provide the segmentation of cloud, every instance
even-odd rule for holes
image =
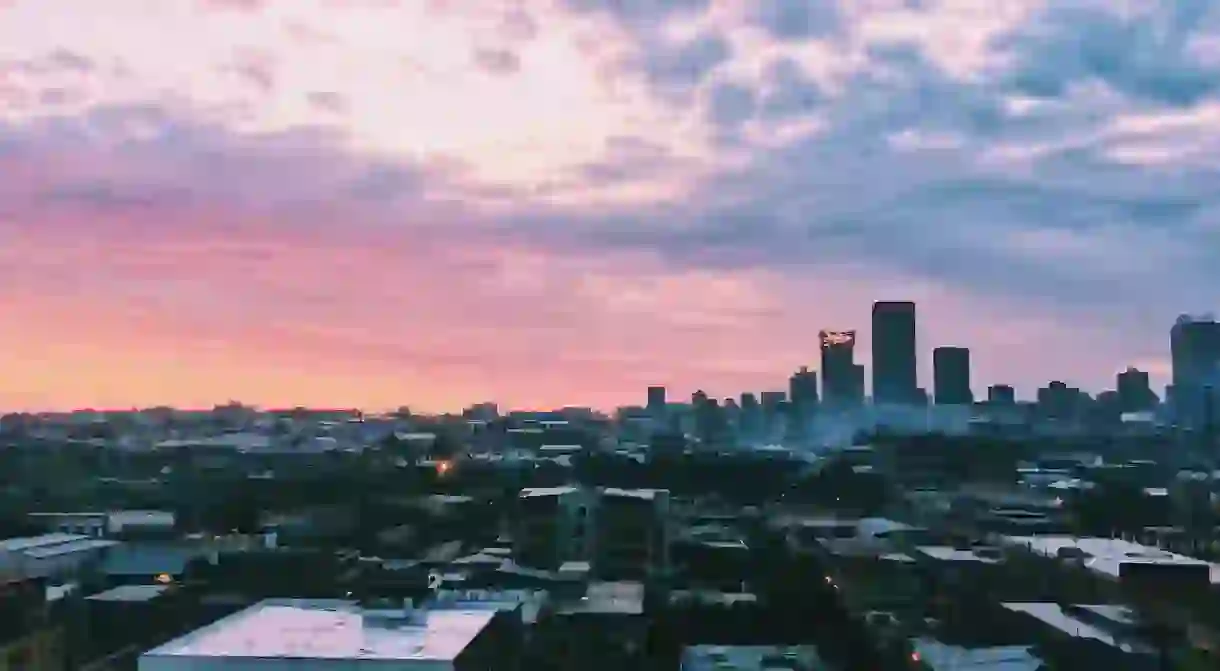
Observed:
[[[520,59],[514,52],[503,49],[480,49],[475,52],[474,59],[478,66],[494,74],[501,75],[514,74],[520,67]]]
[[[724,36],[714,33],[703,33],[673,45],[659,46],[647,51],[645,56],[646,60],[644,67],[651,80],[664,90],[675,90],[682,91],[694,87],[707,77],[710,72],[723,63],[731,57],[731,48]]]
[[[121,29],[83,31],[76,3],[18,5],[0,26],[0,139],[0,284],[18,331],[0,329],[0,352],[48,351],[46,361],[89,372],[56,391],[45,368],[12,354],[0,364],[38,397],[70,403],[225,400],[236,385],[265,400],[394,405],[427,394],[445,406],[483,397],[530,404],[623,403],[649,382],[728,394],[780,384],[789,370],[816,357],[809,335],[824,327],[866,329],[871,300],[909,298],[920,301],[920,345],[959,344],[975,348],[980,384],[1004,380],[1029,388],[1053,377],[1100,389],[1126,362],[1164,360],[1165,334],[1176,313],[1214,306],[1220,250],[1220,203],[1215,190],[1220,131],[1208,45],[1220,32],[1208,3],[1186,2],[1126,15],[1109,3],[941,2],[824,3],[821,18],[784,3],[528,1],[472,9],[463,3],[265,4],[259,16],[201,11],[195,0],[168,1]],[[59,334],[87,331],[93,344],[74,346]],[[88,363],[113,349],[121,363]],[[153,35],[147,45],[122,31]]]
[[[817,83],[810,78],[796,62],[789,58],[780,58],[770,64],[763,77],[767,87],[767,92],[760,104],[762,114],[769,118],[776,119],[812,114],[824,100],[823,93]]]
[[[343,114],[348,108],[348,104],[345,98],[336,92],[316,91],[308,94],[308,100],[314,106],[320,109],[336,114]]]
[[[754,4],[755,20],[774,37],[786,40],[801,40],[836,32],[839,20],[836,4],[828,2],[821,3],[802,0],[762,0]]]
[[[1188,50],[1189,39],[1205,26],[1209,16],[1215,16],[1211,3],[1190,0],[1180,3],[1167,3],[1150,12],[1125,16],[1103,8],[1058,8],[1049,10],[1035,28],[1018,31],[1007,40],[1008,47],[1016,53],[1019,65],[1012,78],[1012,85],[1022,93],[1043,97],[1060,97],[1071,82],[1083,79],[1096,79],[1131,97],[1177,106],[1191,106],[1215,91],[1220,82],[1220,68],[1197,60]]]
[[[732,129],[743,123],[753,116],[756,108],[756,97],[752,89],[739,84],[726,82],[718,84],[711,89],[708,101],[708,113],[712,123],[721,128]]]
[[[222,10],[245,11],[261,11],[269,4],[269,0],[199,0],[201,6],[207,9]]]

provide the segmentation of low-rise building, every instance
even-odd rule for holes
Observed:
[[[139,671],[167,671],[221,669],[280,669],[290,662],[297,669],[335,669],[394,668],[406,671],[495,671],[514,668],[516,660],[502,652],[503,637],[496,634],[507,625],[511,631],[512,614],[496,609],[415,609],[408,603],[397,609],[366,608],[347,600],[267,600],[145,653],[139,658]]]

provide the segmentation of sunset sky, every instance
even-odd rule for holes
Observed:
[[[976,394],[995,381],[1015,383],[1022,398],[1053,378],[1100,392],[1129,363],[1166,382],[1169,327],[1180,312],[1209,312],[1220,305],[1220,11],[1211,0],[163,0],[0,0],[0,409],[209,405],[233,399],[260,404],[456,409],[479,400],[526,407],[642,403],[647,384],[667,384],[676,396],[701,388],[717,396],[784,386],[792,369],[816,365],[818,328],[861,329],[858,360],[868,365],[869,313],[873,300],[918,300],[921,383],[931,385],[931,348],[962,344],[974,349]]]

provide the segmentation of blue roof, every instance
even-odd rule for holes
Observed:
[[[111,547],[118,545],[117,541],[98,539],[87,539],[41,547],[36,547],[23,551],[26,556],[36,559],[44,559],[69,554]]]
[[[88,539],[89,536],[78,534],[50,533],[32,537],[22,537],[0,540],[0,552],[17,552],[37,548]]]
[[[112,549],[104,561],[103,570],[107,575],[125,575],[129,576],[166,574],[181,575],[190,561],[206,555],[202,549],[184,545],[162,544],[125,543]]]

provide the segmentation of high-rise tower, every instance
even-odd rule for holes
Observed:
[[[857,406],[862,400],[862,385],[858,385],[856,365],[854,361],[854,350],[856,339],[855,330],[841,331],[830,331],[824,330],[819,332],[819,340],[821,356],[823,404],[835,410]]]
[[[1216,389],[1220,388],[1220,324],[1210,317],[1195,317],[1183,315],[1176,322],[1171,331],[1171,346],[1174,414],[1179,423],[1191,426],[1201,426]]]
[[[873,398],[875,404],[911,404],[916,400],[918,385],[916,343],[916,314],[915,303],[910,301],[879,301],[874,304],[872,312],[872,334]]]
[[[971,385],[970,352],[968,348],[960,347],[941,347],[933,350],[934,385],[934,397],[936,405],[971,405],[974,401]]]

